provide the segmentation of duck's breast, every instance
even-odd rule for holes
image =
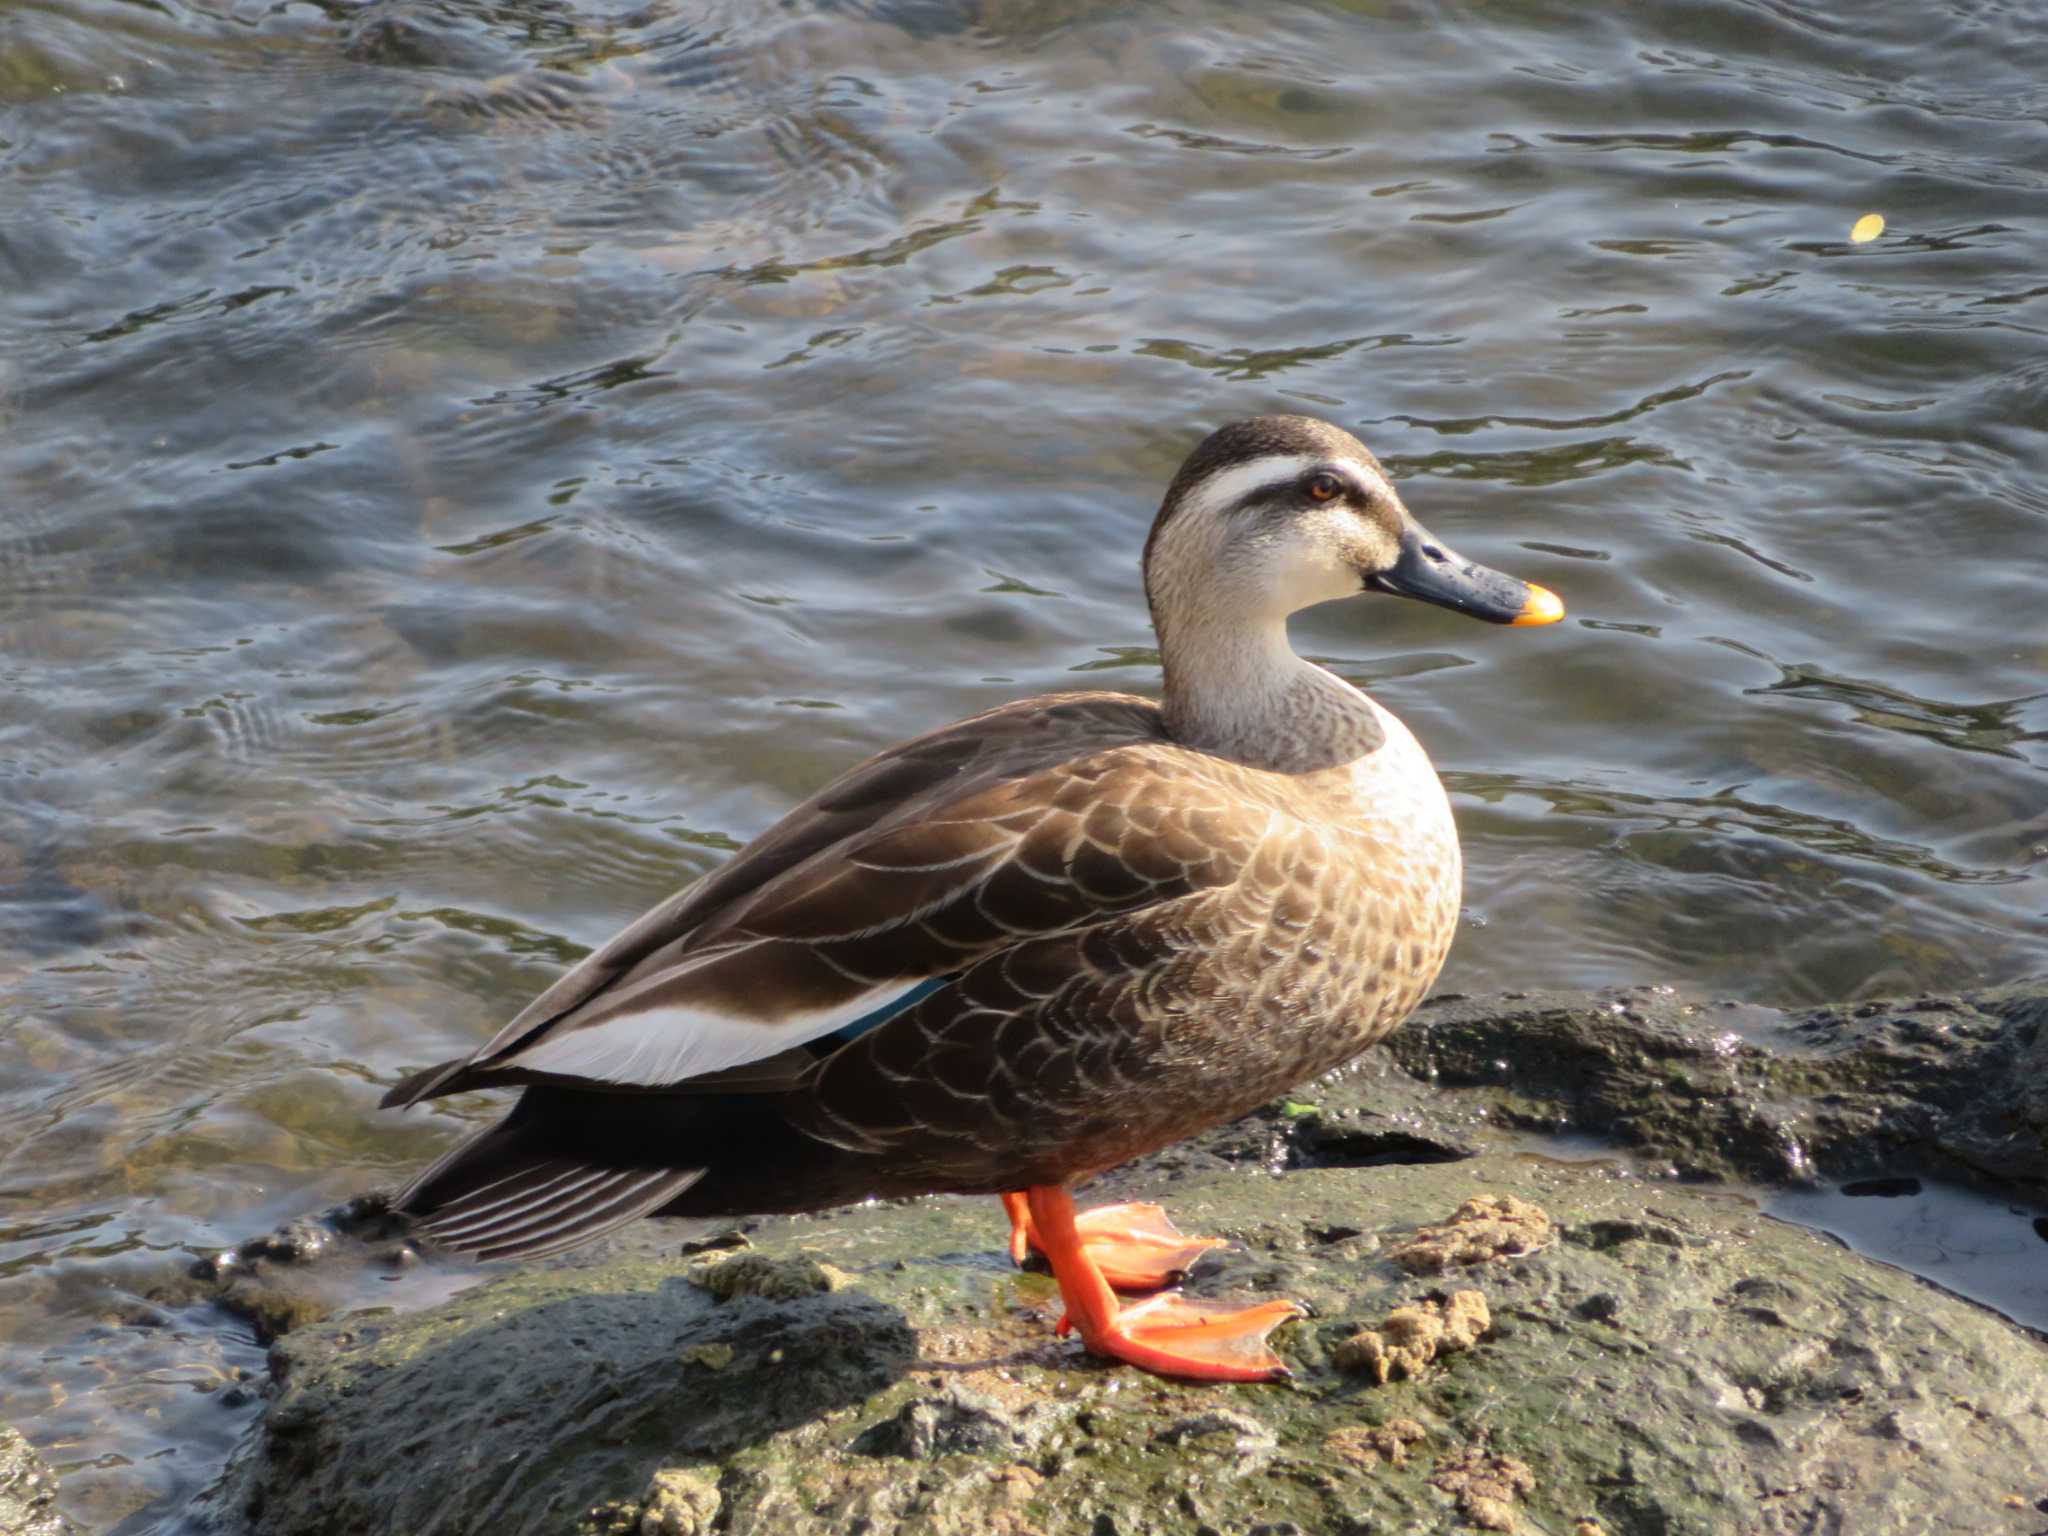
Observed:
[[[1374,1039],[1393,1029],[1428,993],[1443,965],[1455,933],[1462,892],[1462,862],[1454,819],[1446,792],[1424,749],[1398,716],[1373,703],[1386,737],[1379,749],[1350,765],[1346,822],[1353,831],[1350,857],[1341,868],[1348,895],[1366,913],[1362,946],[1353,958],[1358,968],[1356,1006],[1369,1019],[1368,1029]]]

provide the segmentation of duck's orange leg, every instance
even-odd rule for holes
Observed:
[[[1083,1245],[1111,1287],[1121,1291],[1152,1291],[1178,1283],[1202,1254],[1228,1245],[1222,1238],[1191,1238],[1180,1232],[1156,1203],[1127,1203],[1096,1208],[1076,1215],[1075,1224]],[[1013,1192],[1001,1196],[1011,1221],[1010,1253],[1014,1263],[1023,1267],[1036,1243],[1025,1192]]]
[[[1011,1224],[1009,1250],[1013,1263],[1020,1268],[1027,1263],[1032,1247],[1028,1198],[1024,1191],[1004,1192],[1000,1197]]]
[[[1283,1300],[1234,1311],[1220,1310],[1168,1293],[1128,1306],[1120,1304],[1079,1231],[1070,1194],[1059,1186],[1040,1186],[1023,1192],[1033,1240],[1048,1257],[1068,1311],[1060,1329],[1076,1328],[1090,1352],[1121,1360],[1164,1376],[1203,1380],[1268,1381],[1287,1376],[1286,1366],[1264,1345],[1266,1335],[1281,1323],[1305,1314],[1295,1302]]]

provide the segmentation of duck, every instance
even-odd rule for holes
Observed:
[[[1043,1254],[1084,1350],[1170,1378],[1264,1382],[1287,1374],[1267,1335],[1302,1310],[1286,1297],[1234,1309],[1187,1297],[1173,1287],[1217,1240],[1183,1235],[1157,1205],[1130,1202],[1078,1213],[1072,1191],[1100,1173],[1243,1114],[1355,1057],[1395,1029],[1429,991],[1449,951],[1461,906],[1461,854],[1449,801],[1429,757],[1402,721],[1356,686],[1294,652],[1289,615],[1335,599],[1403,597],[1504,626],[1550,625],[1565,612],[1555,593],[1464,559],[1415,521],[1385,468],[1352,433],[1312,417],[1268,414],[1220,427],[1195,446],[1169,484],[1144,544],[1141,571],[1163,670],[1160,697],[1067,691],[1005,703],[884,750],[829,782],[714,871],[655,907],[558,978],[482,1047],[398,1081],[382,1104],[399,1108],[474,1090],[517,1090],[510,1111],[420,1172],[392,1200],[427,1244],[480,1261],[533,1258],[580,1245],[641,1217],[731,1218],[938,1193],[1002,1197],[1014,1259]]]

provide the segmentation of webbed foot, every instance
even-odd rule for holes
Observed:
[[[1090,1352],[1124,1361],[1163,1376],[1189,1379],[1252,1382],[1277,1380],[1290,1373],[1266,1345],[1266,1336],[1280,1324],[1306,1313],[1292,1300],[1279,1300],[1233,1310],[1168,1292],[1130,1304],[1120,1303],[1064,1188],[1048,1185],[1003,1198],[1016,1218],[1014,1199],[1024,1206],[1029,1225],[1019,1223],[1013,1233],[1013,1254],[1019,1232],[1047,1255],[1068,1310],[1057,1331],[1077,1331]],[[1127,1217],[1132,1207],[1114,1208],[1110,1224],[1120,1232],[1133,1225]],[[1155,1214],[1176,1242],[1188,1243],[1154,1207],[1137,1207]],[[1215,1244],[1198,1240],[1197,1253]],[[1135,1225],[1150,1226],[1149,1217]]]
[[[1160,1206],[1152,1203],[1123,1203],[1076,1213],[1075,1225],[1083,1246],[1111,1287],[1120,1291],[1154,1291],[1179,1283],[1203,1254],[1229,1245],[1223,1238],[1192,1238],[1180,1232]],[[1010,1251],[1013,1261],[1022,1267],[1037,1244],[1033,1234],[1026,1195],[1017,1193],[1002,1196],[1012,1222]]]

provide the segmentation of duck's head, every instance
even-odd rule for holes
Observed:
[[[1415,598],[1498,624],[1550,624],[1563,616],[1563,604],[1552,592],[1464,559],[1416,523],[1377,460],[1353,435],[1322,421],[1302,416],[1262,416],[1228,425],[1214,432],[1188,456],[1166,493],[1145,548],[1145,586],[1161,636],[1181,615],[1209,610],[1238,623],[1273,622],[1315,604],[1368,591]]]

